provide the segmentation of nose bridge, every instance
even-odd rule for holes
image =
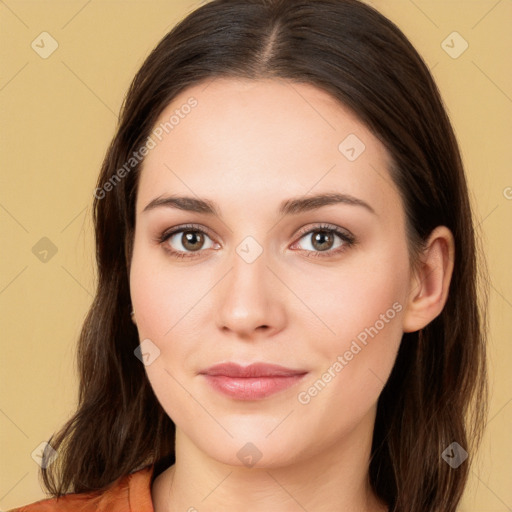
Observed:
[[[248,236],[236,247],[230,260],[230,271],[226,277],[224,284],[220,287],[219,306],[219,327],[226,329],[248,333],[264,326],[268,329],[274,329],[279,328],[282,321],[283,307],[279,291],[276,286],[276,280],[269,268],[270,264],[268,253],[254,237]]]

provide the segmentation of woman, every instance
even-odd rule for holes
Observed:
[[[94,206],[99,280],[96,295],[82,330],[79,347],[80,393],[78,411],[48,444],[41,473],[52,498],[16,510],[203,511],[455,511],[467,480],[471,458],[480,440],[486,408],[484,309],[478,306],[475,239],[467,188],[457,142],[428,68],[399,29],[372,8],[355,0],[214,0],[189,15],[162,40],[138,71],[126,98],[118,128],[104,161],[95,192]]]

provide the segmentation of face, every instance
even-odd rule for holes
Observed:
[[[390,160],[382,144],[351,112],[326,93],[310,85],[273,80],[255,81],[219,79],[189,88],[174,99],[158,119],[141,172],[136,201],[136,226],[130,275],[131,297],[140,338],[147,355],[145,369],[157,398],[178,429],[208,456],[227,464],[242,466],[244,454],[262,454],[257,466],[284,465],[339,446],[363,425],[373,425],[377,399],[392,369],[403,331],[403,316],[411,282],[403,205],[388,171]],[[294,371],[292,376],[245,379],[203,375],[210,367],[228,361],[244,366],[257,362],[276,364]],[[215,213],[186,200],[153,202],[173,196],[206,201]],[[308,200],[329,193],[330,200]]]

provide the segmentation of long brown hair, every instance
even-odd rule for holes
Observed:
[[[376,10],[356,0],[213,0],[191,13],[161,40],[137,73],[125,98],[117,131],[106,153],[95,193],[94,214],[98,276],[97,290],[79,339],[78,360],[80,382],[78,411],[48,443],[60,453],[54,462],[41,472],[45,487],[54,496],[102,489],[118,478],[151,463],[163,468],[174,462],[174,424],[161,407],[134,352],[139,343],[138,333],[130,318],[129,271],[135,222],[135,203],[140,162],[127,169],[126,164],[144,144],[161,112],[184,88],[219,77],[276,78],[311,84],[331,94],[356,114],[386,147],[393,161],[391,176],[400,192],[406,212],[410,247],[417,252],[435,226],[446,225],[455,238],[455,265],[446,306],[440,315],[420,332],[404,334],[396,363],[378,401],[369,478],[376,493],[395,512],[455,511],[468,477],[469,465],[480,442],[487,409],[485,346],[485,294],[479,295],[475,234],[466,182],[458,146],[438,90],[424,62],[400,30]],[[455,469],[442,460],[442,451],[455,441],[469,452],[470,459]]]

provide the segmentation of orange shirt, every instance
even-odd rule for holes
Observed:
[[[68,494],[58,498],[43,499],[34,503],[7,511],[8,512],[154,512],[151,495],[151,481],[155,465],[149,465],[142,469],[120,478],[113,483],[109,488],[100,493],[80,493]]]

